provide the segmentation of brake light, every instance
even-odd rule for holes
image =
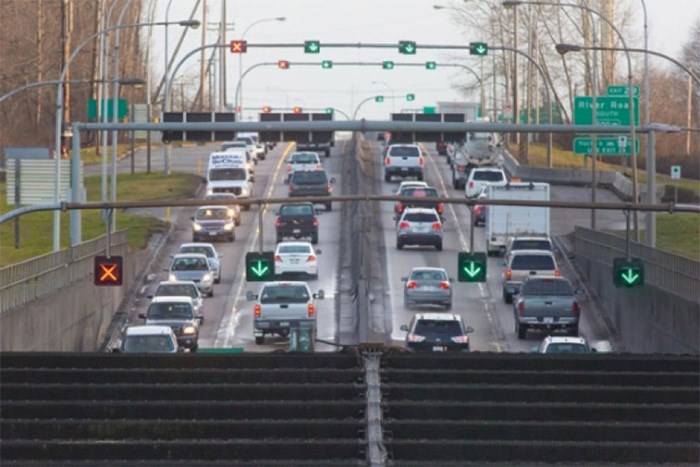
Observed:
[[[443,208],[443,203],[438,203],[437,209],[437,213],[440,214],[444,213],[443,212],[444,206]]]
[[[523,300],[519,300],[517,306],[518,311],[521,315],[525,313],[525,303]]]
[[[318,220],[315,216],[312,221],[312,225],[315,227],[317,227],[319,224]]]
[[[292,170],[292,166],[291,164],[287,164],[287,172],[291,172]]]
[[[450,289],[450,285],[448,281],[442,281],[439,285],[440,289],[448,290]]]
[[[555,277],[560,277],[561,275],[561,273],[559,269],[556,269],[554,272]]]
[[[506,269],[505,274],[505,276],[506,280],[510,280],[512,276],[512,270],[510,269]]]
[[[441,230],[442,226],[440,222],[436,222],[432,224],[432,229],[435,230]]]
[[[574,301],[572,304],[572,311],[575,316],[580,316],[581,309],[579,304],[577,303],[579,302]]]
[[[463,335],[459,336],[455,336],[451,337],[451,340],[456,343],[463,344],[468,344],[469,342],[469,337],[466,335]]]
[[[474,185],[474,182],[472,181],[470,181],[468,186],[469,186],[470,189],[473,189]]]
[[[483,208],[483,206],[482,205],[478,205],[476,206],[475,207],[475,212],[476,214],[480,214],[482,212]]]
[[[424,165],[425,161],[424,157],[423,156],[419,156],[419,165],[422,166]]]
[[[281,227],[283,223],[282,222],[281,218],[279,217],[277,217],[275,221],[276,228],[277,227]]]
[[[417,282],[412,280],[407,282],[406,286],[408,289],[412,289],[416,288],[417,284]]]
[[[314,261],[317,259],[315,255],[308,255],[306,262],[307,260],[307,262]]]
[[[326,187],[326,189],[328,193],[332,192],[332,186],[329,182]]]
[[[416,343],[421,342],[425,340],[425,336],[422,336],[414,334],[408,334],[407,337],[407,342],[412,342]]]
[[[313,317],[315,314],[315,306],[313,303],[309,303],[307,307],[307,311],[308,317]]]
[[[408,229],[410,226],[408,222],[404,221],[403,221],[399,223],[399,229]]]
[[[457,165],[456,168],[458,172],[464,172],[465,168],[465,166]]]
[[[274,258],[275,262],[281,262],[282,260],[281,256],[277,255],[276,254]]]
[[[390,156],[386,156],[384,161],[386,165],[390,165],[391,163],[391,158]]]
[[[254,315],[257,319],[258,318],[261,316],[261,305],[259,304],[255,304],[254,309]]]
[[[402,213],[404,208],[404,207],[401,201],[398,201],[396,207],[396,212],[398,213]]]
[[[293,193],[293,187],[290,185],[288,188],[288,193],[291,193],[289,194]]]

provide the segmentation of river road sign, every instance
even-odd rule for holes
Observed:
[[[631,124],[630,119],[629,98],[626,96],[600,96],[596,98],[596,106],[597,110],[596,114],[597,124],[602,126],[618,125],[627,126]],[[577,125],[593,125],[593,100],[592,96],[576,96],[574,110],[574,123]],[[639,125],[639,98],[633,97],[634,109],[634,115],[635,125]]]

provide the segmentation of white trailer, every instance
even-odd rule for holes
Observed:
[[[487,254],[504,253],[509,236],[550,236],[550,207],[500,206],[488,205],[486,209],[486,242]],[[550,185],[545,183],[517,182],[519,183],[510,183],[504,186],[495,186],[491,185],[487,187],[488,199],[501,200],[517,200],[550,201]]]

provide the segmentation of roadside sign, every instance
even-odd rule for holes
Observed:
[[[424,106],[423,109],[423,113],[426,114],[435,114],[437,109],[433,106]]]
[[[627,156],[631,155],[631,146],[629,136],[620,136],[614,137],[598,137],[596,140],[596,148],[597,154],[602,156],[609,155],[620,155]],[[593,139],[589,137],[583,137],[579,138],[574,138],[573,151],[575,154],[592,155],[593,151]],[[635,140],[635,153],[639,154],[639,140]]]
[[[628,85],[607,85],[607,96],[623,96],[628,97]],[[639,98],[640,94],[640,89],[638,85],[633,85],[632,90],[633,88],[633,97]]]
[[[676,180],[681,179],[681,166],[679,165],[673,165],[675,166],[671,166],[671,179]]]
[[[596,123],[603,126],[616,125],[626,126],[631,124],[630,119],[629,98],[626,96],[601,96],[596,98]],[[577,125],[592,125],[593,115],[593,100],[592,96],[576,96],[574,108],[574,123]],[[639,98],[633,97],[634,109],[634,124],[639,126]]]

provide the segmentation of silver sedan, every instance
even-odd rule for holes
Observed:
[[[452,306],[452,289],[451,284],[452,280],[443,268],[429,267],[418,267],[413,268],[409,276],[401,279],[405,282],[404,289],[404,307],[409,308],[417,304],[427,304],[444,306],[446,310],[450,310]]]

